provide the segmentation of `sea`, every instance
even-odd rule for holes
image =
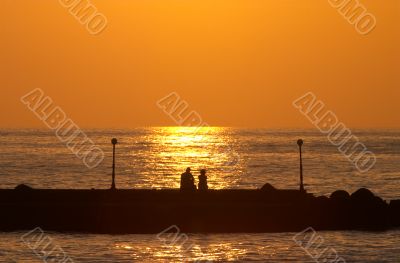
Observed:
[[[105,156],[95,167],[88,167],[80,154],[59,139],[52,130],[40,129],[0,129],[0,189],[11,189],[22,183],[34,188],[71,189],[107,189],[111,186],[113,138],[117,138],[118,142],[115,146],[116,187],[120,189],[140,188],[145,189],[179,188],[180,174],[190,167],[196,179],[201,168],[207,170],[209,189],[257,189],[268,183],[279,189],[299,189],[299,152],[298,139],[303,139],[302,154],[304,185],[309,194],[329,196],[333,191],[340,189],[351,193],[364,186],[387,201],[400,198],[400,130],[351,130],[352,134],[377,160],[368,171],[362,171],[323,134],[316,130],[283,130],[210,127],[199,129],[188,127],[149,127],[133,129],[87,129],[82,131]],[[297,233],[252,233],[201,234],[179,233],[186,243],[168,241],[158,235],[103,235],[80,233],[63,233],[51,232],[41,229],[53,244],[61,248],[72,262],[334,262],[320,256],[323,248],[338,254],[338,262],[400,262],[400,228],[382,232],[350,231],[321,231],[315,232],[321,241],[320,252],[302,247],[295,241]],[[24,240],[27,231],[6,233],[0,232],[0,262],[56,262],[51,257],[37,250]]]

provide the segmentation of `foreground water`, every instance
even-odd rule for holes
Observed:
[[[174,245],[168,245],[157,239],[156,235],[114,235],[62,234],[48,233],[54,243],[62,247],[65,252],[76,262],[179,262],[186,261],[191,262],[198,261],[203,262],[207,260],[215,262],[238,261],[283,262],[315,262],[307,253],[294,242],[292,238],[296,233],[270,234],[229,234],[207,235],[188,235],[191,248],[188,251],[186,246]],[[400,262],[399,246],[400,242],[400,231],[394,231],[379,233],[350,232],[321,232],[317,233],[324,239],[323,248],[334,249],[347,262]],[[19,240],[23,233],[7,233],[0,235],[0,245],[1,249],[0,256],[4,262],[42,262],[26,244]]]
[[[128,130],[89,130],[84,132],[104,151],[106,158],[97,168],[89,169],[57,139],[52,132],[44,130],[0,130],[0,139],[0,188],[13,188],[22,182],[36,188],[110,188],[111,149],[110,138],[117,137],[117,188],[179,188],[179,177],[187,166],[191,166],[196,177],[200,168],[207,168],[210,188],[258,188],[268,182],[279,188],[298,188],[298,149],[295,140],[303,138],[305,184],[308,191],[317,194],[329,195],[333,190],[342,189],[351,192],[361,187],[367,187],[385,199],[400,199],[400,131],[352,131],[377,157],[377,162],[369,172],[361,173],[321,133],[309,130],[299,131],[211,128],[198,131],[188,128],[148,128]],[[257,261],[280,262],[284,261],[303,262],[314,262],[312,258],[292,240],[295,233],[215,235],[188,235],[191,246],[189,251],[181,246],[165,244],[154,235],[100,235],[47,233],[77,262],[127,262],[132,261],[159,262],[206,259],[216,261]],[[320,232],[326,245],[333,248],[348,262],[400,262],[400,231],[393,230],[386,232]],[[42,262],[19,238],[25,233],[1,233],[0,238],[0,262]]]

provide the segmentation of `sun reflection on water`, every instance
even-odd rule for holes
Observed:
[[[180,174],[185,171],[186,167],[191,167],[193,175],[197,178],[200,169],[207,169],[208,183],[210,188],[217,189],[227,188],[236,183],[239,177],[237,175],[241,170],[240,163],[237,156],[235,142],[229,134],[229,128],[215,127],[204,127],[200,128],[192,127],[163,127],[156,130],[152,146],[155,154],[154,159],[160,161],[157,165],[158,169],[165,169],[165,178],[158,178],[152,184],[153,188],[169,186],[167,187],[178,188],[180,180]],[[225,169],[230,169],[235,176],[230,176]]]

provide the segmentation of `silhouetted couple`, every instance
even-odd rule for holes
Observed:
[[[181,178],[181,184],[180,188],[181,190],[190,191],[195,191],[196,189],[195,181],[193,175],[191,174],[191,170],[188,166],[185,173],[182,173]],[[208,189],[206,171],[205,169],[201,169],[199,177],[198,175],[199,181],[198,186],[198,190],[203,191]]]

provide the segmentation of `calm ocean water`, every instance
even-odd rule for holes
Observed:
[[[377,156],[377,162],[369,172],[363,174],[328,141],[326,137],[315,131],[212,128],[196,131],[190,128],[149,128],[126,130],[86,130],[87,135],[105,152],[105,159],[97,168],[89,169],[57,139],[53,132],[46,130],[0,130],[0,188],[13,188],[22,182],[36,188],[109,188],[111,177],[111,137],[117,137],[117,188],[179,188],[179,176],[189,165],[197,178],[199,168],[208,169],[209,188],[260,188],[266,181],[279,188],[298,188],[298,151],[296,140],[301,137],[304,141],[303,154],[305,188],[311,193],[328,195],[335,190],[342,189],[352,192],[361,187],[366,187],[387,200],[400,198],[400,131],[353,130],[354,134]],[[219,261],[315,262],[291,239],[296,233],[264,234],[188,235],[192,246],[189,252],[178,246],[166,246],[153,235],[100,235],[47,233],[77,262],[128,262],[132,261],[153,262],[168,262],[203,259]],[[400,262],[400,231],[393,230],[386,232],[320,232],[327,246],[333,248],[348,262]],[[42,262],[20,239],[23,233],[0,233],[0,262]]]

